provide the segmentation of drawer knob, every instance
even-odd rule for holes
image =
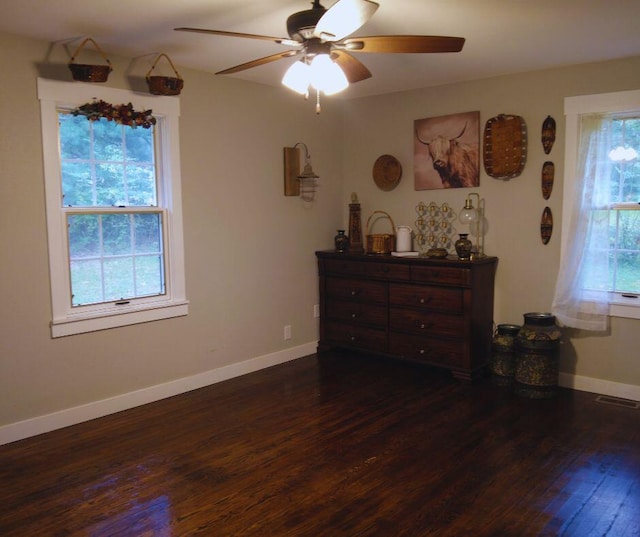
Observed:
[[[429,302],[432,299],[429,297],[425,298],[423,297],[419,297],[418,300],[420,304],[424,304]]]
[[[350,340],[353,342],[355,342],[357,339],[357,337],[355,336],[350,336]]]
[[[355,290],[351,290],[351,296],[355,296],[359,294],[360,290],[354,289]]]
[[[353,313],[352,312],[351,317],[355,319],[356,317],[357,319],[357,313]]]

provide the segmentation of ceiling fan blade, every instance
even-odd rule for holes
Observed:
[[[461,51],[465,42],[465,38],[440,36],[429,36],[402,35],[398,36],[381,36],[359,37],[350,38],[334,45],[349,51],[368,53],[430,53],[457,52]]]
[[[303,51],[290,50],[247,62],[215,73],[216,75],[223,74],[230,74],[239,72],[248,69],[276,61],[280,59],[291,57],[299,54]]]
[[[216,35],[245,38],[265,40],[288,46],[300,46],[301,43],[288,38],[283,38],[259,35],[255,34],[240,33],[234,32],[204,29],[184,27],[180,27],[173,30],[187,32],[202,33],[212,35]]]
[[[314,31],[314,36],[326,41],[337,41],[342,39],[350,34],[359,28],[372,17],[379,6],[377,3],[370,0],[338,0],[332,7],[328,9],[320,19],[317,24]]]
[[[336,64],[338,64],[345,74],[349,83],[355,83],[370,78],[372,75],[367,67],[357,59],[346,51],[335,50],[330,54]]]

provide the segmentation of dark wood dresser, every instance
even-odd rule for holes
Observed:
[[[462,261],[450,256],[445,259],[405,258],[382,255],[353,254],[348,252],[316,251],[319,271],[320,335],[318,351],[323,352],[335,347],[356,350],[419,362],[449,369],[456,378],[469,381],[481,374],[490,356],[493,331],[494,278],[498,260],[494,256],[470,261]]]

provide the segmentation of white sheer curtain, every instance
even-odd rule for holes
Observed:
[[[610,279],[609,246],[609,231],[612,164],[608,154],[612,147],[612,121],[609,116],[600,114],[581,115],[575,187],[573,194],[573,209],[569,223],[568,238],[563,245],[560,267],[556,285],[552,311],[562,325],[593,331],[602,331],[608,329],[609,295],[607,291]]]

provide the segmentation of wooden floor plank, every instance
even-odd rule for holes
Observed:
[[[533,536],[542,535],[636,537],[640,535],[640,410],[597,403],[593,394],[560,389],[556,398],[548,400],[525,399],[488,379],[473,385],[462,384],[441,371],[348,353],[331,353],[302,359],[114,415],[0,447],[0,536],[17,536],[258,536],[347,537],[368,536]]]

